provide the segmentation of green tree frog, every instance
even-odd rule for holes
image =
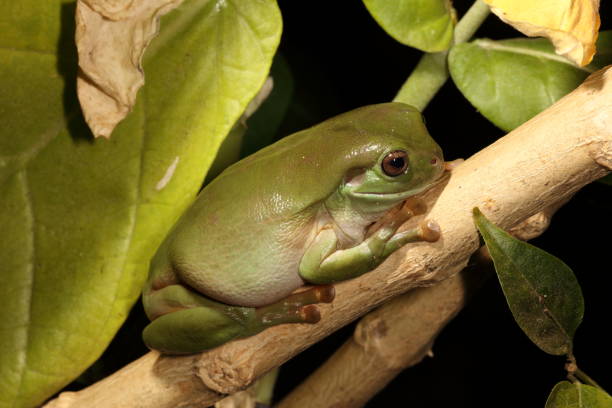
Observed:
[[[271,326],[287,323],[316,323],[320,317],[316,303],[331,302],[334,296],[333,283],[353,278],[372,270],[396,250],[409,242],[438,240],[439,229],[434,221],[423,222],[417,227],[401,232],[397,230],[416,210],[404,204],[405,200],[431,186],[445,170],[441,149],[428,134],[421,115],[414,107],[399,103],[385,103],[363,107],[335,117],[311,128],[291,135],[230,166],[202,190],[195,202],[178,221],[153,258],[149,278],[143,292],[144,309],[152,322],[144,329],[143,338],[148,347],[168,353],[192,353],[212,348],[236,338],[253,335]],[[316,285],[309,289],[295,291],[306,284]]]

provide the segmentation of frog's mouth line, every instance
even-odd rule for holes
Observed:
[[[369,192],[358,192],[352,191],[350,194],[354,196],[366,198],[391,200],[398,201],[409,197],[421,191],[421,189],[417,190],[409,190],[397,193],[391,193]]]

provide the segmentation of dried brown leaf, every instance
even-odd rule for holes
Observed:
[[[135,102],[138,89],[144,84],[144,75],[141,63],[145,49],[158,32],[160,17],[179,5],[183,0],[78,0],[76,12],[76,32],[75,36],[79,59],[79,73],[77,79],[77,92],[84,116],[95,137],[103,136],[108,138],[117,124],[130,112]]]
[[[599,10],[599,0],[546,0],[542,1],[524,0],[484,0],[498,17],[529,37],[540,36],[549,38],[555,47],[556,53],[565,57],[580,66],[585,66],[591,61],[595,52],[595,45],[600,24]]]

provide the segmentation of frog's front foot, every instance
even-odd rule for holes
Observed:
[[[383,256],[386,257],[408,243],[413,242],[425,241],[426,242],[435,242],[441,237],[441,231],[439,225],[434,220],[425,220],[418,225],[417,227],[397,233],[390,238],[386,243],[383,252]]]
[[[317,323],[320,319],[320,313],[316,303],[328,303],[332,302],[335,296],[335,288],[331,285],[319,285],[291,295],[273,304],[261,307],[256,309],[256,324],[266,327],[286,323]]]

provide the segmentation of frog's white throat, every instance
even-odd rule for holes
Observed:
[[[369,227],[383,216],[394,207],[403,202],[402,198],[394,200],[381,200],[373,205],[366,205],[360,200],[354,200],[353,197],[344,193],[340,189],[325,200],[317,217],[317,223],[319,227],[328,224],[332,224],[339,240],[340,247],[344,248],[351,247],[362,242]]]

